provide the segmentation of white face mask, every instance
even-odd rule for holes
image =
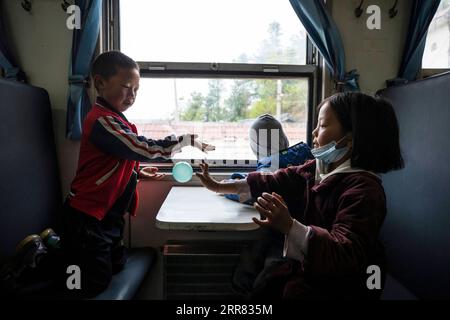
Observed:
[[[349,147],[347,146],[338,149],[337,150],[336,145],[346,137],[341,138],[338,142],[334,141],[331,142],[321,147],[317,148],[311,150],[312,155],[317,159],[321,160],[324,164],[329,164],[341,160],[349,150]]]

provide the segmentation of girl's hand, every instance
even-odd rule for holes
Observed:
[[[196,173],[196,175],[200,180],[204,187],[214,192],[218,192],[219,190],[219,185],[220,183],[215,180],[209,175],[209,170],[208,172],[209,166],[205,163],[204,163],[199,164],[199,165],[202,171],[202,173]]]
[[[264,192],[261,197],[258,197],[257,202],[254,203],[254,206],[265,220],[260,220],[256,218],[252,218],[254,222],[261,226],[270,226],[284,234],[288,234],[290,230],[293,223],[293,219],[290,215],[289,211],[286,204],[280,195],[273,192],[272,194],[266,193]]]
[[[164,178],[165,176],[165,174],[163,174],[157,173],[158,169],[157,167],[143,167],[139,172],[138,178],[140,179],[147,180],[160,180]]]

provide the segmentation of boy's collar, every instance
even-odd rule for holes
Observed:
[[[109,110],[112,111],[117,114],[126,121],[129,122],[123,113],[120,112],[114,109],[109,102],[106,101],[103,97],[97,96],[96,100],[96,104]]]

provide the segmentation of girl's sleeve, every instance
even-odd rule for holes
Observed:
[[[283,250],[283,257],[287,257],[303,262],[304,260],[304,256],[307,254],[308,246],[309,233],[311,232],[311,228],[308,226],[306,226],[294,219],[292,226],[289,232],[285,237],[284,245]]]
[[[250,188],[247,182],[246,178],[242,179],[236,180],[233,182],[236,184],[237,190],[237,194],[239,198],[239,202],[243,203],[251,199],[252,197],[251,198]]]
[[[147,138],[143,136],[139,136],[118,120],[111,116],[105,116],[96,120],[88,140],[103,152],[125,159],[146,162],[159,157],[166,158],[170,158],[174,148],[179,142],[176,136],[169,136],[160,140],[155,140]]]
[[[367,184],[360,183],[342,194],[337,205],[337,214],[332,226],[331,231],[314,225],[310,225],[311,230],[308,239],[308,250],[305,259],[305,267],[311,272],[315,274],[352,274],[360,272],[364,272],[376,243],[379,231],[385,216],[386,210],[384,193],[381,186],[367,186]]]
[[[311,161],[301,166],[292,166],[284,169],[280,169],[273,173],[269,172],[253,172],[249,174],[246,180],[249,186],[252,197],[256,199],[258,197],[264,192],[270,193],[274,192],[282,196],[285,201],[289,204],[290,200],[302,197],[306,184],[306,179],[311,175],[311,171],[314,171],[314,161]]]

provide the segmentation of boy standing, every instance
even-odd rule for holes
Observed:
[[[136,127],[122,114],[134,103],[139,86],[139,67],[135,61],[118,51],[109,51],[98,56],[92,66],[93,81],[98,94],[96,102],[84,120],[79,159],[77,172],[65,204],[63,224],[64,223],[63,245],[68,255],[69,263],[79,265],[81,272],[81,291],[83,297],[94,296],[106,289],[113,275],[122,269],[126,261],[125,248],[122,241],[124,224],[123,215],[127,212],[134,215],[138,199],[136,188],[138,177],[158,179],[163,176],[156,173],[157,168],[148,167],[139,171],[139,161],[148,161],[159,157],[170,158],[171,154],[180,151],[181,145],[185,145],[194,139],[194,135],[170,136],[160,140],[154,140],[138,135]],[[209,146],[195,141],[194,145],[208,150]]]

